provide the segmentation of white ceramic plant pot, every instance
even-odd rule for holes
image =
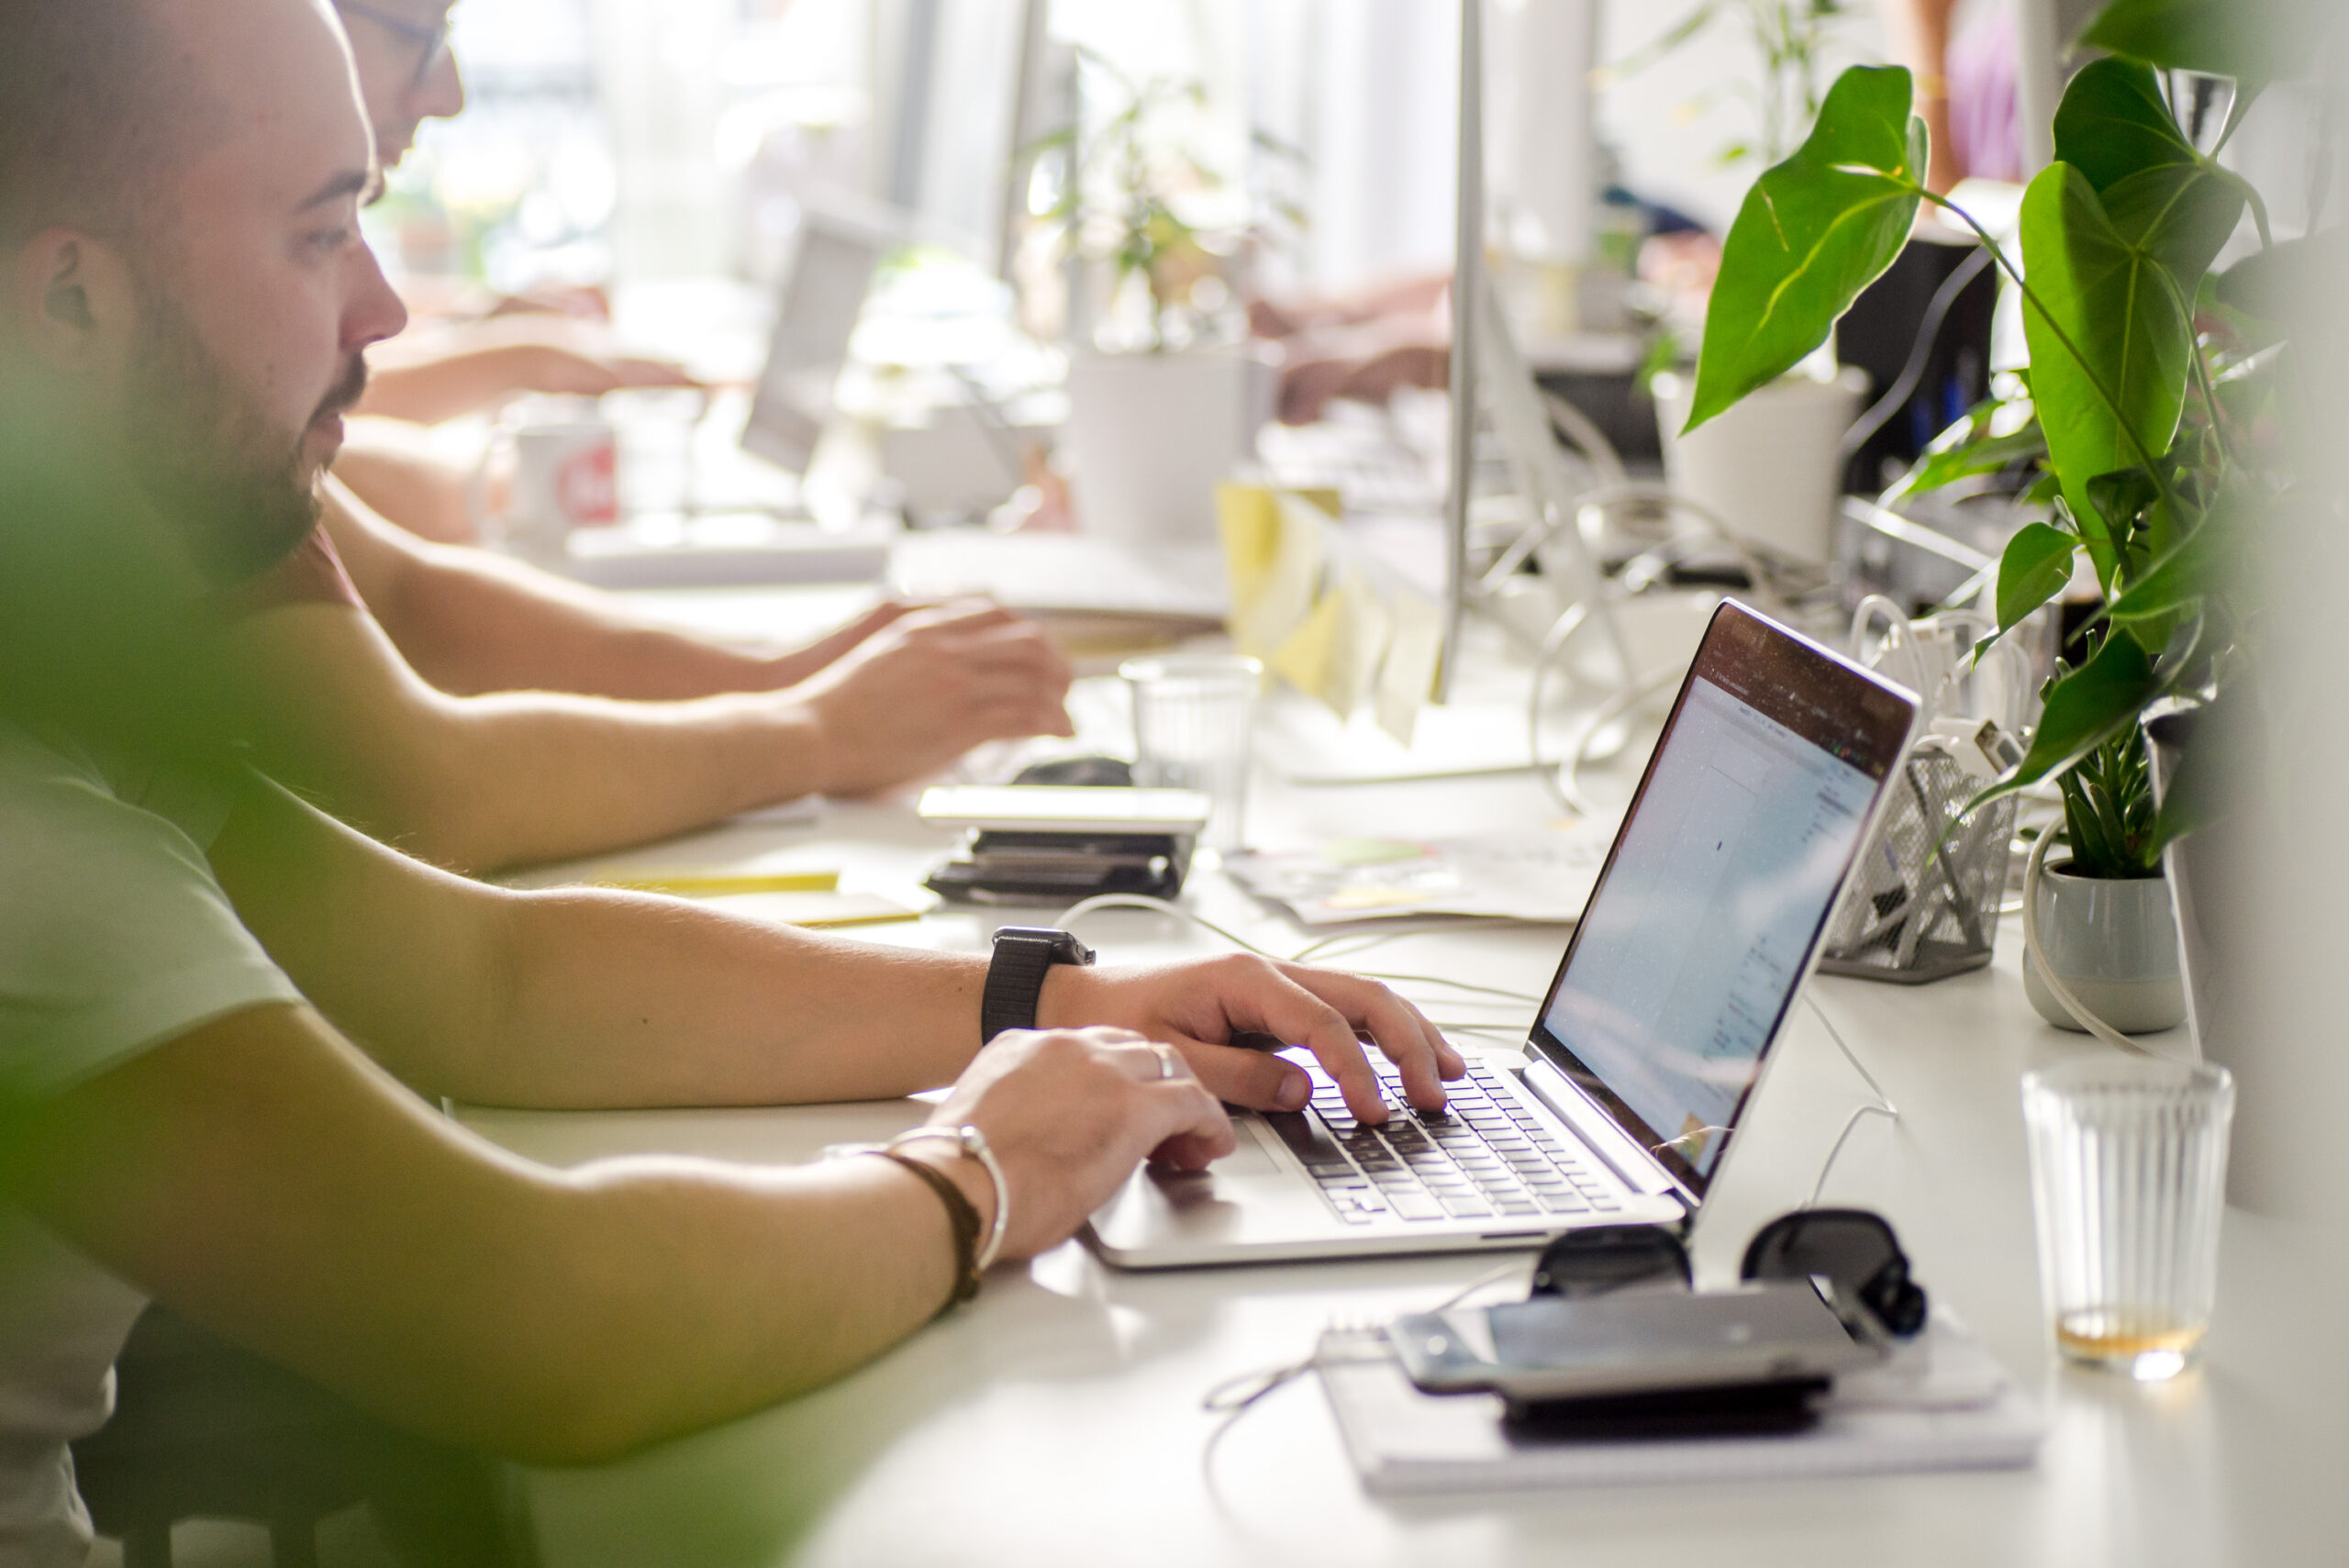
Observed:
[[[2038,880],[2036,921],[2039,942],[2054,970],[2083,1005],[2121,1033],[2138,1034],[2171,1029],[2185,1019],[2186,1010],[2170,892],[2165,877],[2108,879],[2073,875],[2066,862],[2043,866]],[[2026,995],[2040,1015],[2059,1027],[2082,1032],[2086,1029],[2044,984],[2035,960],[2026,950],[2022,965]]]
[[[1842,478],[1838,445],[1858,414],[1870,385],[1864,371],[1844,366],[1831,382],[1794,374],[1764,385],[1687,436],[1680,434],[1693,405],[1694,378],[1670,373],[1656,376],[1653,386],[1667,479],[1675,490],[1720,517],[1742,538],[1794,560],[1823,563],[1831,551]]]
[[[1085,531],[1140,543],[1212,539],[1217,537],[1214,489],[1253,454],[1257,434],[1273,415],[1275,378],[1270,362],[1241,349],[1215,349],[1157,353],[1079,352],[1072,361],[1067,380],[1070,407],[1065,437],[1073,462],[1072,492],[1076,518]]]

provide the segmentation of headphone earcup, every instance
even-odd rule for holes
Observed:
[[[1889,1262],[1863,1289],[1860,1296],[1887,1330],[1898,1338],[1909,1338],[1920,1330],[1928,1318],[1928,1299],[1924,1289],[1909,1279],[1904,1261]]]

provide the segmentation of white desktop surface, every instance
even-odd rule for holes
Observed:
[[[1840,978],[1815,980],[1814,994],[1905,1114],[1897,1129],[1872,1118],[1854,1133],[1825,1198],[1886,1212],[1934,1299],[1951,1304],[2049,1408],[2050,1430],[2037,1467],[2013,1472],[1385,1501],[1362,1491],[1316,1379],[1299,1379],[1241,1418],[1212,1451],[1201,1395],[1226,1377],[1301,1358],[1331,1318],[1374,1318],[1432,1305],[1496,1263],[1490,1256],[1120,1274],[1072,1243],[1030,1262],[998,1266],[978,1299],[849,1377],[807,1396],[606,1467],[522,1474],[542,1560],[548,1566],[803,1564],[1575,1564],[2179,1565],[2349,1562],[2339,1459],[2349,1448],[2349,1373],[2319,1280],[2349,1274],[2295,1225],[2232,1209],[2225,1222],[2221,1296],[2203,1365],[2162,1387],[2055,1365],[2047,1348],[2037,1293],[2017,1080],[2032,1065],[2104,1048],[2042,1023],[2022,996],[2011,920],[1992,969],[1914,989]],[[1694,1238],[1700,1279],[1727,1279],[1757,1224],[1802,1202],[1847,1112],[1867,1091],[1800,1006]],[[586,1114],[464,1110],[466,1123],[518,1152],[558,1163],[652,1150],[780,1162],[912,1123],[922,1107],[904,1102],[814,1108]],[[1259,769],[1257,838],[1294,841],[1314,832],[1484,831],[1553,819],[1555,811],[1529,774],[1298,791]],[[843,886],[904,889],[943,852],[952,838],[916,822],[907,797],[830,806],[820,828],[732,827],[669,849],[700,865],[796,844],[844,869]],[[1564,928],[1493,927],[1417,935],[1371,951],[1359,963],[1540,991],[1563,948]],[[1108,962],[1219,951],[1216,939],[1153,913],[1112,912],[1082,928]],[[995,924],[1052,912],[948,910],[863,939],[978,951]],[[1281,951],[1307,937],[1206,872],[1189,895],[1197,909]],[[1530,1020],[1531,1004],[1474,1015]],[[2153,1043],[2186,1051],[2183,1029]]]

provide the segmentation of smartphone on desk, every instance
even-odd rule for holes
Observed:
[[[1862,1312],[1844,1310],[1810,1281],[1765,1281],[1721,1291],[1637,1290],[1575,1298],[1542,1296],[1500,1306],[1398,1317],[1387,1334],[1411,1382],[1429,1393],[1493,1392],[1516,1401],[1554,1401],[1826,1378],[1876,1363],[1889,1348]]]

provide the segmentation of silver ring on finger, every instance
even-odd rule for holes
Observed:
[[[1161,1081],[1174,1079],[1180,1075],[1178,1060],[1173,1048],[1162,1043],[1153,1043],[1151,1048],[1158,1058],[1160,1070],[1159,1076]]]

